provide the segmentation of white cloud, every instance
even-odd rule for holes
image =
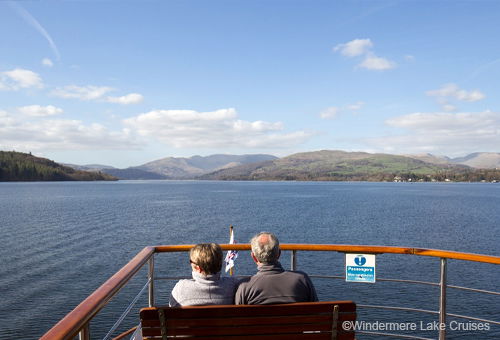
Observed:
[[[428,96],[435,97],[438,104],[441,105],[442,110],[446,112],[451,112],[457,110],[457,106],[449,102],[454,100],[458,101],[473,102],[480,101],[486,97],[483,93],[478,90],[467,91],[459,88],[456,84],[452,83],[443,85],[440,89],[428,91],[426,93]]]
[[[25,115],[33,117],[43,117],[61,114],[63,113],[63,109],[50,105],[46,106],[34,105],[29,106],[17,107],[17,111]]]
[[[14,119],[10,116],[0,117],[0,149],[12,149],[23,151],[64,150],[109,150],[137,148],[139,145],[128,129],[124,129],[120,131],[111,131],[99,124],[86,124],[78,120],[42,120],[34,122]]]
[[[41,77],[36,73],[32,71],[25,69],[17,68],[10,71],[7,71],[0,73],[0,90],[11,90],[16,91],[22,88],[29,88],[33,87],[38,88],[43,88],[43,83]]]
[[[137,104],[142,102],[144,98],[141,94],[136,93],[132,93],[127,95],[119,97],[108,97],[107,100],[108,102],[122,104],[122,105]]]
[[[444,103],[442,106],[443,110],[446,112],[452,112],[457,110],[457,107],[453,105],[448,103]]]
[[[402,129],[407,132],[398,135],[367,139],[366,143],[372,146],[376,146],[385,151],[395,151],[402,153],[434,152],[451,156],[464,154],[468,152],[487,151],[497,151],[500,140],[500,113],[496,112],[487,111],[476,113],[415,113],[386,120],[386,124],[392,127]]]
[[[320,118],[325,119],[331,119],[336,118],[340,111],[340,109],[336,107],[329,107],[320,113]]]
[[[255,121],[251,122],[238,119],[236,109],[222,109],[210,112],[199,112],[191,110],[155,110],[124,120],[124,124],[142,136],[155,139],[178,148],[192,147],[207,148],[215,147],[234,148],[242,147],[253,148],[280,148],[298,145],[311,137],[314,133],[303,131],[298,131],[290,133],[283,133],[283,123],[276,122]]]
[[[7,2],[17,13],[23,17],[25,21],[29,24],[36,30],[46,39],[54,53],[57,59],[60,60],[60,54],[57,47],[49,33],[45,29],[32,15],[19,4],[14,2]]]
[[[102,87],[89,85],[84,87],[73,85],[69,85],[61,88],[57,88],[51,92],[52,95],[63,98],[73,98],[81,100],[94,100],[102,98],[105,94],[109,92],[115,90],[110,87]]]
[[[370,39],[356,39],[347,43],[338,45],[333,48],[334,52],[340,51],[341,54],[345,56],[352,57],[363,55],[369,52],[373,45]]]
[[[491,128],[496,129],[500,128],[500,114],[489,111],[478,113],[415,113],[390,119],[385,122],[390,126],[424,132],[448,132],[450,135],[460,133],[474,131],[478,129],[482,130]]]
[[[43,66],[49,67],[53,67],[54,64],[53,64],[52,60],[48,58],[44,58],[41,63],[42,63]]]
[[[384,58],[378,57],[374,55],[370,54],[358,65],[359,67],[364,68],[370,70],[386,70],[394,68],[396,65],[395,63]]]
[[[364,102],[359,101],[361,102],[354,103],[356,104],[351,104],[346,106],[346,109],[353,111],[355,111],[359,110],[363,107],[364,103]]]
[[[365,56],[364,60],[357,66],[368,70],[375,70],[380,71],[395,68],[397,64],[385,58],[378,57],[373,53],[372,48],[374,46],[370,39],[356,39],[344,44],[340,44],[333,48],[334,52],[340,51],[341,54],[348,57],[352,57]]]
[[[456,84],[451,83],[443,85],[440,89],[435,90],[427,91],[427,96],[432,96],[443,99],[444,98],[453,98],[461,101],[474,102],[484,99],[486,97],[483,93],[478,90],[467,91],[459,88]]]
[[[85,101],[104,101],[112,103],[116,103],[124,105],[135,104],[142,102],[144,98],[141,94],[136,93],[132,93],[122,96],[117,97],[111,96],[105,97],[108,93],[117,90],[111,87],[90,85],[86,86],[69,85],[67,86],[57,88],[51,92],[51,95],[62,98],[68,98],[77,99]]]
[[[14,119],[9,112],[2,110],[0,110],[0,133],[1,131],[2,126],[9,126],[13,124],[15,120]],[[0,143],[0,150],[4,149]],[[0,137],[1,139],[1,134]]]
[[[360,101],[353,104],[349,104],[345,106],[340,108],[338,107],[329,107],[322,111],[319,115],[321,119],[331,119],[338,118],[339,115],[349,110],[351,114],[357,114],[357,111],[361,109],[364,104],[364,103]]]

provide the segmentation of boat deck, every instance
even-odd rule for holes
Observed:
[[[290,252],[290,266],[292,270],[297,269],[297,252],[331,252],[363,254],[401,254],[411,256],[418,256],[439,258],[440,282],[430,282],[415,280],[391,279],[377,278],[377,281],[391,281],[404,284],[408,283],[435,286],[439,288],[438,310],[426,310],[410,307],[375,305],[368,305],[356,300],[358,308],[381,310],[408,311],[436,315],[438,325],[446,325],[448,318],[455,318],[467,320],[473,320],[491,325],[500,325],[500,321],[447,312],[447,291],[454,289],[474,292],[499,297],[500,293],[483,289],[458,286],[448,284],[447,279],[448,270],[447,265],[449,259],[496,265],[500,264],[500,257],[495,256],[448,251],[432,249],[382,246],[318,244],[281,244],[281,250]],[[108,303],[144,266],[148,267],[148,274],[147,281],[143,289],[148,291],[148,303],[150,307],[155,306],[155,285],[160,278],[155,276],[155,255],[163,253],[186,252],[194,245],[161,245],[146,247],[88,297],[47,332],[41,339],[46,340],[71,339],[78,335],[81,340],[91,339],[90,322]],[[430,339],[423,337],[360,329],[356,330],[356,334],[362,334],[418,339]],[[250,244],[221,244],[222,250],[250,251]],[[118,330],[121,322],[131,309],[130,305],[109,332],[105,339],[111,339],[112,334]],[[447,327],[439,327],[435,330],[440,340],[446,339]],[[128,330],[114,339],[120,339],[134,331]],[[345,279],[345,277],[321,276],[322,278],[339,279]],[[138,294],[131,305],[138,300]],[[499,270],[495,265],[493,270]]]

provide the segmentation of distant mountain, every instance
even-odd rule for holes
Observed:
[[[0,181],[84,181],[107,180],[117,180],[117,178],[100,172],[90,172],[78,170],[57,163],[48,159],[34,156],[30,154],[15,152],[10,152],[0,151]]]
[[[410,157],[386,154],[373,154],[361,152],[351,152],[323,150],[321,151],[309,152],[294,154],[280,159],[225,169],[201,176],[200,179],[241,180],[329,180],[378,181],[409,180],[417,181],[446,180],[472,180],[468,177],[473,171],[469,166],[448,163],[440,164],[431,163]],[[493,175],[500,177],[500,172]],[[478,175],[477,179],[483,178]]]
[[[451,158],[444,156],[439,156],[428,154],[406,155],[409,157],[421,160],[429,163],[438,164],[454,164],[465,165],[473,168],[482,169],[500,169],[500,153],[484,152],[479,152],[470,154],[464,157],[455,158]]]
[[[458,164],[462,164],[467,165],[474,168],[485,169],[500,169],[500,153],[484,152],[480,153],[473,153],[461,158],[453,158],[451,162]]]
[[[111,166],[98,164],[81,165],[69,164],[63,164],[77,170],[81,170],[93,172],[101,172],[117,178],[121,180],[150,180],[169,179],[169,177],[159,174],[138,169],[131,168],[121,169],[116,168]]]
[[[412,154],[406,155],[404,156],[420,160],[428,163],[437,164],[453,164],[453,163],[449,157],[443,156],[437,156],[429,153],[426,153],[422,154]]]
[[[190,179],[221,169],[231,168],[239,165],[278,159],[275,156],[262,154],[246,155],[233,155],[218,154],[207,156],[195,156],[188,158],[169,157],[150,162],[143,165],[129,168],[127,169],[136,169],[158,174],[173,179]]]
[[[80,165],[73,164],[67,163],[61,163],[62,165],[70,167],[76,170],[91,171],[100,171],[104,169],[116,169],[115,167],[107,165],[96,164]]]
[[[115,177],[122,180],[152,180],[171,179],[168,177],[160,174],[133,168],[121,169],[111,168],[106,169],[102,169],[102,172],[106,173]]]
[[[145,171],[165,176],[171,178],[183,179],[192,178],[196,176],[204,173],[205,172],[201,169],[190,165],[187,158],[182,158],[169,157],[153,161],[139,166],[128,168],[129,169],[133,169]]]
[[[427,181],[452,179],[458,181],[496,180],[497,174],[494,169],[500,169],[500,153],[474,153],[462,158],[452,158],[428,154],[408,155],[374,154],[363,152],[350,152],[330,150],[296,153],[283,158],[263,154],[249,155],[229,155],[219,154],[208,156],[194,156],[189,158],[169,157],[149,162],[140,166],[118,169],[108,166],[96,164],[81,166],[71,165],[76,168],[105,173],[121,179],[203,179],[226,180],[304,180],[377,181],[412,180]]]
[[[239,165],[277,159],[277,157],[275,156],[263,154],[232,155],[221,154],[214,154],[216,155],[205,156],[207,157],[198,156],[194,156],[187,159],[188,164],[195,167],[199,168],[205,171],[212,171],[224,168],[227,168]]]

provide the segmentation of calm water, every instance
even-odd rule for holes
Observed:
[[[121,267],[146,245],[209,242],[227,243],[228,239],[228,225],[234,225],[236,238],[239,243],[247,242],[252,235],[263,230],[275,232],[283,243],[319,243],[384,245],[432,248],[499,255],[500,225],[500,185],[486,184],[415,183],[342,183],[266,182],[128,181],[95,183],[0,183],[0,293],[0,339],[36,339]],[[321,299],[352,299],[359,304],[380,304],[438,310],[438,292],[436,288],[380,282],[376,284],[346,283],[341,280],[318,279],[314,281]],[[385,254],[377,257],[377,277],[402,278],[437,282],[439,278],[439,259]],[[499,266],[449,261],[449,281],[454,284],[499,291]],[[500,297],[449,291],[449,312],[500,320]],[[145,282],[145,272],[127,287],[90,326],[95,338],[103,338],[112,323],[109,318],[119,316],[129,300]],[[342,275],[344,268],[343,255],[334,253],[299,253],[299,268],[318,275]],[[162,275],[189,275],[186,254],[160,254],[156,265]],[[359,320],[411,321],[434,320],[433,316],[402,312],[391,313],[360,309]],[[450,332],[450,339],[500,339],[500,326],[491,325],[490,332]],[[252,274],[255,270],[247,253],[241,253],[237,263],[237,274]],[[156,300],[165,301],[173,282],[161,281]],[[136,312],[126,319],[126,327],[137,323]],[[421,331],[422,336],[436,338],[436,332]],[[288,266],[289,255],[284,253],[282,262]]]

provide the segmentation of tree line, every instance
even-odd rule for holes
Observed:
[[[115,180],[116,178],[100,172],[91,172],[76,170],[70,167],[64,166],[48,159],[32,156],[34,155],[12,151],[0,151],[0,181],[82,181],[105,180]]]
[[[367,173],[357,172],[337,172],[333,171],[327,172],[317,172],[313,171],[307,172],[292,171],[275,173],[243,174],[220,174],[209,179],[228,180],[247,180],[282,181],[358,181],[381,182],[391,182],[395,181],[408,182],[443,182],[447,181],[454,182],[500,182],[500,170],[494,169],[462,169],[458,170],[446,170],[427,173],[401,172],[371,172]],[[202,176],[201,179],[207,179]]]

